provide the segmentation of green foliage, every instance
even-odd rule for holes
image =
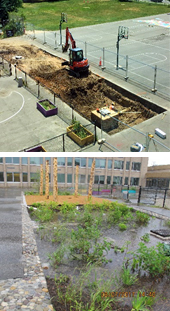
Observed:
[[[168,221],[165,221],[165,225],[169,227],[170,227],[170,220],[166,220]]]
[[[66,246],[63,244],[62,244],[58,246],[56,251],[51,255],[49,253],[49,256],[48,256],[51,261],[52,259],[53,264],[55,265],[59,265],[61,263],[66,252]]]
[[[150,237],[148,233],[144,234],[141,238],[141,240],[143,240],[145,242],[149,242],[150,241]]]
[[[139,243],[139,248],[134,252],[129,252],[134,255],[133,256],[133,260],[132,267],[133,269],[138,268],[143,270],[147,272],[152,276],[161,276],[165,274],[166,273],[170,273],[170,258],[166,256],[164,250],[163,245],[162,243],[158,243],[156,247],[148,247],[142,242]]]
[[[154,304],[154,297],[148,297],[144,295],[143,297],[142,292],[143,291],[138,291],[137,296],[133,298],[132,303],[132,307],[131,311],[149,311],[151,306]],[[149,310],[148,308],[149,306]]]
[[[75,211],[75,209],[77,205],[76,203],[69,203],[65,202],[60,206],[60,210],[62,214],[67,214],[68,212]]]
[[[127,229],[127,226],[123,223],[119,223],[119,228],[122,232],[123,231]]]
[[[126,268],[124,266],[121,274],[121,278],[123,285],[130,286],[136,283],[137,279],[137,276],[136,275],[132,275],[129,268]]]
[[[139,211],[136,211],[136,221],[138,224],[142,224],[143,225],[148,223],[150,219],[150,216],[149,215]]]
[[[0,19],[5,20],[7,20],[9,16],[9,12],[17,11],[18,8],[23,6],[22,5],[23,1],[21,0],[1,0],[0,5]]]
[[[33,214],[35,215],[37,221],[44,222],[48,222],[52,220],[54,214],[53,210],[49,209],[48,206],[42,206],[38,208],[37,207],[37,211],[36,209]]]
[[[80,122],[75,120],[73,124],[73,129],[75,134],[79,137],[83,139],[84,138],[88,136],[89,134],[85,128],[80,124]]]

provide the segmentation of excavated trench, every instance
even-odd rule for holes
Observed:
[[[130,99],[127,95],[123,95],[123,91],[120,92],[102,78],[90,72],[88,76],[79,78],[72,76],[66,68],[61,66],[62,60],[32,45],[23,45],[19,44],[14,46],[5,43],[1,48],[1,53],[6,59],[12,63],[16,63],[17,67],[25,72],[58,95],[62,100],[70,105],[78,112],[85,117],[91,120],[91,111],[105,107],[109,107],[113,104],[116,112],[118,112],[118,119],[130,126],[133,126],[151,118],[164,111],[164,110],[152,104],[150,106],[147,102],[143,103],[143,99],[140,100],[136,97]],[[127,126],[118,121],[118,127],[108,132],[111,134],[115,133],[127,128]],[[20,59],[15,59],[16,54],[23,57]]]

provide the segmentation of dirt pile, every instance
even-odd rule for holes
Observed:
[[[86,117],[86,118],[91,119],[91,111],[105,106],[110,106],[114,101],[114,106],[117,111],[122,111],[123,109],[128,107],[128,112],[119,115],[119,120],[131,126],[138,124],[156,115],[156,113],[145,107],[139,102],[130,100],[112,88],[107,85],[103,79],[91,73],[86,77],[77,78],[71,75],[70,74],[66,67],[61,67],[62,60],[40,49],[39,49],[32,45],[23,45],[19,44],[14,46],[5,43],[1,48],[0,54],[4,56],[9,61],[17,64],[17,67],[23,70],[35,79],[53,91],[65,102],[72,105],[78,112]],[[111,131],[115,133],[127,127],[119,123],[118,129]],[[15,59],[16,54],[22,56],[22,59]]]

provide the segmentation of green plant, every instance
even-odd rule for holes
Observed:
[[[141,238],[141,240],[143,240],[145,242],[149,242],[150,241],[150,237],[148,233],[144,234]]]
[[[119,223],[119,228],[122,232],[123,231],[127,229],[127,226],[123,223]]]
[[[142,292],[143,291],[138,291],[137,296],[133,298],[132,303],[132,307],[131,311],[149,311],[148,307],[151,307],[154,303],[154,297],[148,297],[144,295],[143,297]]]
[[[89,135],[85,128],[81,125],[79,121],[75,121],[73,124],[73,129],[76,135],[83,139],[84,138],[88,136]]]
[[[37,221],[44,222],[50,222],[48,221],[52,220],[54,214],[53,210],[50,209],[46,206],[42,206],[38,208],[34,211],[33,215],[34,214],[35,216]]]
[[[170,220],[166,220],[168,221],[165,221],[165,225],[169,227],[170,227]]]
[[[66,246],[63,244],[61,244],[61,245],[57,247],[57,250],[51,255],[50,253],[48,256],[51,261],[52,259],[53,264],[55,265],[59,265],[61,263],[66,252]]]
[[[133,259],[132,266],[133,269],[138,268],[148,272],[152,276],[157,276],[157,277],[165,274],[166,273],[170,273],[170,258],[166,256],[162,243],[158,243],[155,247],[148,247],[142,242],[139,243],[139,248],[134,252],[128,252],[133,255]]]
[[[40,102],[40,103],[43,107],[46,111],[47,109],[47,111],[55,108],[54,105],[49,102],[49,100],[44,100]]]
[[[148,223],[150,219],[150,216],[149,215],[139,211],[136,211],[136,222],[143,225]]]
[[[123,285],[130,286],[134,284],[135,282],[136,284],[137,279],[137,275],[132,275],[129,268],[126,268],[124,266],[121,274],[121,279],[123,283]]]

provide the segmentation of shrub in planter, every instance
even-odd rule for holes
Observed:
[[[37,109],[46,117],[50,116],[55,115],[58,113],[58,108],[56,107],[55,106],[52,102],[47,99],[44,99],[37,102]]]
[[[79,121],[75,121],[74,119],[72,126],[71,124],[68,128],[67,126],[67,135],[75,141],[78,145],[82,147],[83,146],[87,145],[94,142],[94,135],[84,127],[81,125]]]

